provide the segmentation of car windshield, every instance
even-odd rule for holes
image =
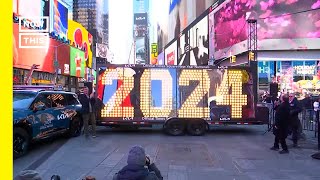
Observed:
[[[13,95],[13,108],[14,110],[23,109],[28,109],[30,105],[34,99],[36,95],[36,93],[30,92],[14,92]]]

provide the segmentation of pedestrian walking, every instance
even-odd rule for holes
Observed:
[[[82,116],[84,127],[84,133],[87,138],[89,135],[89,122],[91,122],[92,130],[92,137],[95,138],[96,136],[96,117],[95,106],[95,102],[94,93],[91,93],[89,96],[89,89],[88,87],[84,87],[82,91],[79,95],[79,100],[82,105]]]
[[[298,147],[298,139],[303,136],[302,129],[302,127],[301,122],[298,116],[302,111],[302,109],[299,102],[295,96],[294,93],[290,93],[289,95],[290,113],[290,129],[292,133],[293,147]]]
[[[145,150],[140,146],[135,146],[130,149],[128,156],[127,163],[127,165],[126,166],[122,168],[119,172],[114,175],[113,180],[162,180],[163,178],[159,170],[154,163],[151,163],[150,158],[145,154]]]
[[[288,146],[287,148],[286,140],[288,133],[288,128],[290,120],[290,110],[289,99],[287,95],[284,95],[280,97],[281,102],[275,108],[276,113],[275,114],[275,123],[273,129],[273,133],[275,136],[274,144],[271,150],[279,150],[279,142],[281,145],[282,149],[283,150],[278,153],[282,154],[289,153]]]

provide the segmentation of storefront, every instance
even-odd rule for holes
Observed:
[[[298,96],[307,93],[313,95],[318,95],[320,92],[320,51],[282,51],[284,52],[277,51],[271,52],[259,52],[258,57],[258,68],[259,86],[259,90],[263,90],[267,91],[269,88],[269,82],[277,82],[279,85],[279,91],[284,92],[295,92]]]

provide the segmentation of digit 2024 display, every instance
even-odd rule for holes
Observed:
[[[125,119],[140,120],[164,120],[171,117],[188,118],[203,118],[209,120],[219,121],[236,120],[254,118],[255,114],[254,97],[252,79],[252,75],[249,68],[235,69],[191,69],[167,68],[117,67],[109,67],[100,73],[98,83],[98,96],[103,102],[105,106],[101,111],[101,120],[121,120]]]

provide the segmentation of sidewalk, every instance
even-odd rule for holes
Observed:
[[[128,150],[134,145],[138,144],[144,146],[147,152],[155,162],[165,179],[176,180],[200,180],[204,179],[235,180],[256,180],[279,179],[320,179],[320,170],[319,172],[320,161],[314,160],[309,156],[317,151],[317,145],[315,140],[307,134],[308,137],[306,141],[301,142],[301,148],[297,149],[290,149],[290,154],[286,155],[279,155],[279,153],[269,150],[273,142],[273,136],[271,132],[263,135],[262,131],[253,132],[244,130],[236,133],[209,133],[205,136],[199,137],[186,136],[176,137],[167,136],[159,132],[114,133],[103,131],[98,131],[98,137],[94,139],[92,138],[87,139],[83,136],[71,139],[36,169],[43,175],[44,179],[49,179],[54,174],[60,175],[63,180],[77,180],[89,175],[96,177],[99,180],[112,179],[113,175],[126,165],[126,161]],[[289,149],[292,147],[292,142],[288,140]]]

